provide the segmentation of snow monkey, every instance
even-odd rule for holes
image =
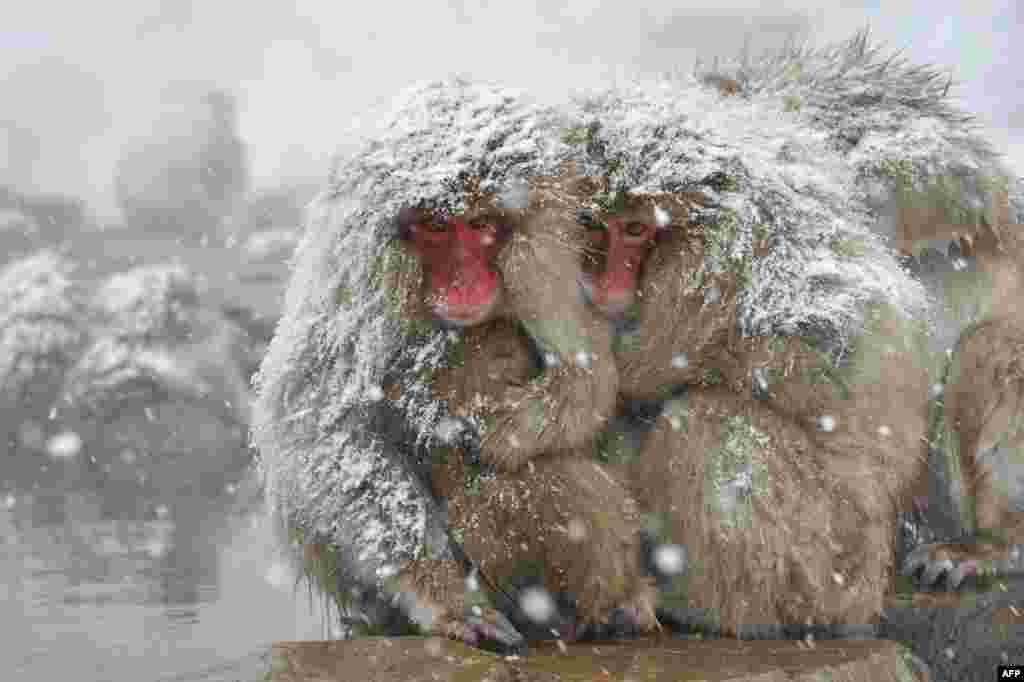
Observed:
[[[399,239],[423,265],[419,316],[461,329],[456,358],[432,377],[431,392],[446,404],[451,418],[442,423],[441,444],[432,452],[431,483],[434,495],[446,503],[448,530],[486,581],[493,580],[505,595],[514,578],[539,581],[548,594],[569,594],[576,600],[576,623],[558,623],[554,615],[534,614],[534,625],[563,626],[601,623],[619,606],[643,629],[655,629],[653,584],[641,575],[638,510],[627,488],[589,457],[590,440],[614,406],[616,382],[611,358],[608,324],[584,306],[576,291],[577,258],[562,240],[574,229],[573,212],[561,213],[556,205],[531,210],[520,220],[484,201],[461,215],[443,215],[423,209],[404,211],[398,221]],[[481,637],[511,644],[519,635],[492,609],[473,603],[461,565],[452,560],[416,560],[400,568],[399,582],[434,606],[433,631],[472,642]],[[529,332],[547,324],[541,316],[579,325],[565,330],[555,349],[576,347],[580,352],[597,351],[599,357],[587,360],[549,350]],[[510,394],[538,411],[526,432],[503,426],[501,442],[485,424],[495,417],[497,425],[522,423],[502,420]],[[477,460],[471,442],[476,439],[472,422],[485,423]],[[531,203],[556,196],[540,189],[532,193]],[[520,439],[524,446],[514,450],[506,440]],[[559,407],[566,398],[574,404]]]
[[[966,578],[1020,568],[1020,546],[1024,541],[1024,308],[1021,303],[1024,290],[1024,244],[1020,225],[1009,225],[1006,194],[994,194],[991,221],[969,229],[906,215],[905,234],[919,239],[947,239],[954,257],[973,260],[975,272],[983,277],[981,319],[962,332],[955,349],[943,400],[942,446],[951,453],[960,470],[953,477],[960,486],[962,503],[961,518],[967,534],[958,541],[923,545],[911,553],[902,570],[928,587],[959,588]]]
[[[581,213],[588,250],[584,255],[582,290],[593,304],[621,324],[616,348],[621,394],[625,400],[668,400],[652,427],[641,437],[638,452],[622,465],[643,511],[655,520],[658,541],[683,544],[693,563],[662,597],[662,605],[689,613],[705,611],[699,620],[716,622],[724,633],[741,636],[777,635],[788,626],[835,626],[868,629],[881,608],[892,570],[896,513],[923,468],[927,375],[914,356],[908,323],[882,304],[867,308],[864,329],[838,367],[798,338],[737,338],[736,323],[737,272],[708,272],[703,262],[707,246],[702,226],[686,221],[691,208],[705,201],[697,194],[625,195],[613,209]]]
[[[573,208],[559,205],[559,196],[537,180],[530,189],[530,205],[522,209],[502,208],[499,199],[481,194],[470,180],[466,190],[470,206],[462,216],[423,207],[403,209],[397,220],[398,239],[422,265],[423,273],[418,301],[440,325],[465,329],[499,319],[519,320],[544,356],[546,369],[538,379],[507,387],[500,395],[491,396],[495,406],[491,423],[481,437],[480,457],[483,463],[513,474],[537,454],[586,445],[614,410],[619,379],[611,352],[612,335],[606,325],[593,323],[592,313],[577,294],[578,259],[570,241],[575,227]]]

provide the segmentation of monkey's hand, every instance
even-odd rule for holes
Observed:
[[[634,624],[637,629],[642,633],[661,632],[662,628],[656,614],[656,605],[658,597],[657,588],[653,581],[647,581],[641,589],[622,609],[628,621]]]
[[[935,589],[957,590],[966,584],[967,578],[1003,575],[1023,569],[1021,546],[993,542],[990,538],[976,537],[959,542],[923,544],[909,554],[901,570],[902,575],[913,579],[915,586],[928,590]]]
[[[434,631],[448,638],[463,642],[471,647],[478,647],[484,642],[493,642],[506,654],[525,652],[526,640],[504,615],[490,607],[473,606],[467,608],[461,618],[451,616],[444,618],[433,627]]]
[[[531,400],[526,389],[510,389],[509,401],[513,406],[494,415],[494,423],[480,444],[479,457],[481,461],[503,472],[514,473],[521,469],[528,461],[541,452],[541,433],[543,415],[534,410],[517,408],[527,401],[537,406],[541,405],[540,401]]]
[[[400,568],[397,579],[398,590],[411,596],[420,613],[430,613],[430,619],[420,622],[429,632],[477,646],[484,641],[495,642],[500,648],[515,652],[525,647],[525,639],[503,614],[487,606],[471,606],[466,603],[466,584],[463,567],[458,562],[447,559],[438,560],[420,559],[404,563]]]
[[[493,424],[481,443],[481,460],[504,472],[516,472],[530,460],[542,454],[585,447],[603,428],[617,405],[617,375],[613,363],[595,363],[592,367],[556,366],[548,369],[545,375],[524,387],[510,386],[505,389],[500,406],[493,415]],[[603,360],[611,359],[609,354]]]

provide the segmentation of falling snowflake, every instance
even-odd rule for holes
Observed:
[[[530,620],[539,624],[549,622],[554,617],[556,610],[555,602],[547,591],[539,587],[530,587],[522,591],[519,601],[520,607]]]
[[[159,539],[155,538],[147,542],[145,548],[146,553],[152,558],[161,558],[167,553],[168,549],[167,543]]]
[[[818,418],[817,423],[818,429],[823,432],[833,432],[836,426],[836,418],[830,415],[823,415]]]
[[[671,363],[672,368],[677,369],[686,369],[689,365],[688,356],[684,353],[680,353],[673,356]]]
[[[477,568],[475,568],[465,577],[465,589],[469,592],[477,592],[480,590],[480,586]]]
[[[170,512],[169,508],[165,505],[161,504],[156,507],[154,511],[158,519],[162,520],[166,520],[169,516]]]
[[[544,357],[544,360],[546,367],[555,367],[559,365],[560,361],[558,355],[551,352],[547,352]]]
[[[888,425],[883,425],[878,428],[878,434],[882,437],[889,437],[892,433],[891,429]]]
[[[591,354],[585,351],[581,351],[576,353],[575,357],[575,361],[576,365],[582,368],[586,369],[591,366],[592,356]]]
[[[4,499],[4,505],[6,509],[10,510],[16,505],[17,501],[16,497],[12,494],[8,494]]]
[[[687,555],[685,547],[675,544],[661,544],[654,550],[653,559],[654,565],[661,574],[669,576],[679,575],[683,573],[687,564]]]
[[[50,456],[56,459],[69,459],[77,456],[80,452],[83,444],[80,436],[76,433],[72,431],[66,431],[52,437],[47,443],[46,449]]]
[[[656,226],[660,228],[668,227],[671,223],[672,218],[669,212],[660,206],[655,206],[655,218]]]
[[[370,402],[381,402],[384,398],[384,393],[381,387],[374,385],[367,390],[367,397]]]
[[[397,575],[398,571],[397,567],[391,564],[384,564],[378,568],[376,572],[378,576],[385,579],[393,577]]]
[[[930,388],[929,395],[930,399],[934,400],[939,398],[943,395],[944,391],[944,386],[940,383],[934,383]]]
[[[953,268],[957,271],[962,271],[964,270],[969,266],[966,260],[962,258],[956,258],[952,263]]]

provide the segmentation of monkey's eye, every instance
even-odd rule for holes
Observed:
[[[422,225],[427,231],[435,234],[447,232],[449,230],[449,226],[447,222],[440,219],[432,219],[422,224]]]
[[[626,234],[633,236],[640,236],[644,235],[647,229],[647,225],[644,223],[636,221],[632,221],[626,224],[625,229]]]

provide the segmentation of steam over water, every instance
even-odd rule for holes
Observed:
[[[161,512],[165,519],[105,521],[100,518],[101,489],[51,497],[38,489],[31,494],[17,490],[0,496],[0,608],[4,623],[3,679],[13,682],[43,682],[69,680],[80,682],[256,682],[270,669],[266,655],[272,641],[326,638],[320,606],[296,594],[290,569],[276,560],[271,537],[261,512],[232,510],[232,503],[207,499],[184,499]]]

